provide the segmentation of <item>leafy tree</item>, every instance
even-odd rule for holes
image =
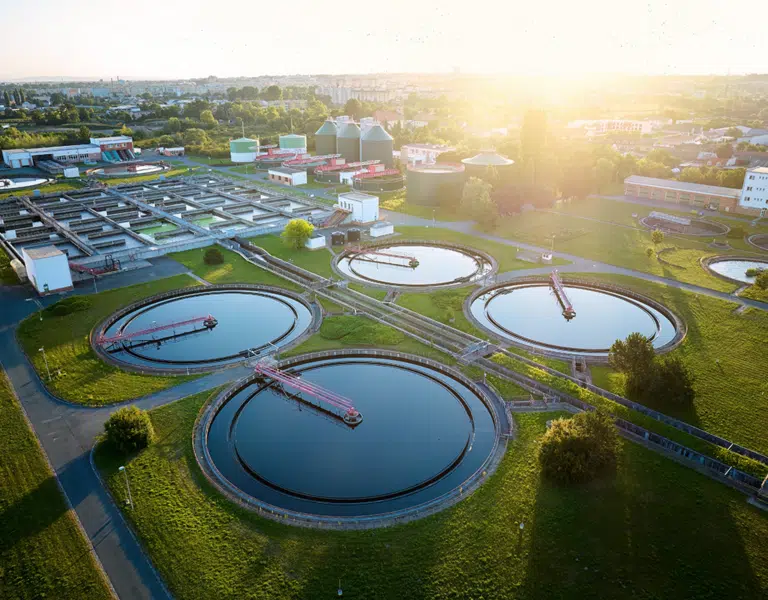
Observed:
[[[482,228],[489,230],[495,227],[498,216],[498,211],[496,206],[492,201],[490,195],[492,187],[489,183],[476,177],[471,177],[464,186],[461,201],[461,205],[462,209],[480,224]]]
[[[755,280],[754,285],[763,290],[768,289],[768,269],[761,271],[757,276]]]
[[[654,245],[656,246],[664,241],[664,236],[665,238],[664,232],[656,228],[651,234],[651,239]]]
[[[88,143],[91,137],[91,132],[89,128],[85,125],[81,125],[78,130],[78,136],[77,136],[81,143]]]
[[[169,118],[166,126],[166,130],[170,133],[176,133],[181,131],[181,123],[178,117]]]
[[[609,353],[609,365],[626,376],[626,391],[631,396],[636,396],[645,392],[647,383],[652,377],[655,353],[651,341],[642,334],[636,332],[631,334],[624,340],[616,340],[611,347]]]
[[[550,480],[563,484],[578,484],[588,482],[610,471],[615,467],[618,448],[618,435],[612,419],[609,415],[596,411],[587,411],[575,415],[569,419],[561,418],[553,421],[543,438],[539,450],[539,460],[543,475]]]
[[[304,219],[292,219],[286,225],[281,235],[285,243],[292,248],[297,249],[303,249],[314,231],[314,226]]]
[[[3,94],[4,102],[4,106],[8,108],[11,104],[11,98],[9,92],[6,90],[4,90]]]
[[[600,192],[604,189],[604,187],[613,181],[616,174],[616,167],[614,163],[607,158],[598,158],[595,168],[595,176],[597,191]]]
[[[695,398],[694,378],[691,372],[679,357],[667,357],[656,361],[648,391],[648,395],[652,401],[663,406],[673,405],[679,407],[687,407],[692,405]]]
[[[726,137],[739,138],[743,136],[741,130],[736,127],[731,127],[724,134]]]
[[[562,173],[559,185],[562,195],[566,198],[571,198],[584,199],[594,188],[594,172],[591,156],[585,151],[581,150],[571,153],[568,157],[563,167]]]
[[[257,87],[251,86],[244,86],[240,92],[240,96],[243,100],[254,101],[258,99],[259,91]],[[278,95],[277,100],[281,99],[281,95]],[[271,94],[275,94],[274,90]],[[276,85],[272,87],[277,87]]]
[[[104,425],[107,442],[122,453],[134,452],[148,446],[155,438],[153,427],[148,413],[135,406],[127,406],[119,409],[111,415]]]
[[[728,143],[724,143],[717,146],[716,151],[715,151],[718,158],[729,158],[733,156],[733,148],[732,144]]]
[[[362,116],[363,108],[361,102],[355,98],[350,98],[346,103],[344,107],[344,113],[350,116],[355,120],[359,120]]]
[[[523,161],[530,166],[532,184],[536,186],[538,179],[539,163],[543,155],[547,137],[547,117],[545,112],[541,110],[532,110],[525,113],[521,130],[521,153]]]
[[[210,141],[209,140],[208,136],[204,130],[197,128],[192,128],[185,131],[183,135],[184,143],[187,144],[204,144]]]
[[[218,124],[211,110],[205,110],[201,112],[200,119],[202,124],[207,127],[214,127]]]
[[[649,248],[646,249],[646,254],[648,258],[650,258],[652,257],[654,253],[654,249],[649,247]]]
[[[674,157],[666,150],[655,148],[648,153],[645,158],[649,161],[662,164],[668,167],[675,167],[679,164],[679,160]]]
[[[271,85],[264,91],[263,96],[265,100],[270,101],[277,101],[282,99],[283,95],[282,89],[276,85]]]
[[[210,265],[218,265],[224,263],[224,257],[222,253],[218,248],[214,247],[210,247],[205,251],[203,260],[205,264]]]

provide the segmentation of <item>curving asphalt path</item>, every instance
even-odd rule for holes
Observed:
[[[66,403],[49,393],[18,344],[14,334],[18,322],[38,309],[36,305],[24,300],[33,294],[27,286],[0,287],[3,310],[0,316],[0,367],[4,369],[45,451],[59,481],[115,591],[121,599],[170,599],[170,594],[101,482],[91,463],[90,452],[107,419],[120,405],[92,408]],[[236,367],[194,380],[130,402],[144,409],[154,408],[200,392],[212,389],[246,376],[247,367]],[[129,285],[185,272],[185,268],[169,258],[153,261],[151,268],[108,276],[99,282],[100,291]],[[92,285],[88,282],[71,293],[86,294],[94,292]],[[41,299],[44,305],[58,301],[60,295]]]

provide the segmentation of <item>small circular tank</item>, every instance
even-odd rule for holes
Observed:
[[[465,168],[463,164],[449,163],[437,163],[428,165],[409,165],[407,170],[406,191],[407,203],[424,206],[436,206],[448,204],[457,204],[461,198],[465,177]]]

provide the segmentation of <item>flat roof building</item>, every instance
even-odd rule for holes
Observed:
[[[304,169],[296,169],[288,167],[276,167],[268,169],[268,180],[282,185],[293,186],[303,185],[307,184],[307,171]]]
[[[34,167],[39,162],[45,160],[51,160],[62,163],[97,162],[103,160],[109,162],[117,162],[134,159],[132,138],[127,136],[113,136],[104,138],[91,138],[89,144],[20,149],[2,150],[3,163],[11,168]]]
[[[626,178],[624,182],[624,192],[625,196],[668,202],[698,208],[706,208],[728,212],[739,212],[739,201],[741,194],[741,190],[732,188],[699,184],[633,175]],[[742,211],[750,214],[750,211]]]
[[[339,195],[338,208],[351,212],[351,220],[355,222],[366,223],[377,221],[379,218],[379,197],[359,192],[347,192]]]
[[[26,269],[28,278],[40,295],[44,295],[73,289],[71,275],[67,255],[52,245],[42,247],[22,248],[22,255]]]

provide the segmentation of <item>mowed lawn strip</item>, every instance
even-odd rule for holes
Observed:
[[[0,480],[0,598],[7,600],[31,598],[57,598],[106,599],[112,597],[102,571],[93,558],[89,546],[64,498],[41,449],[23,414],[22,409],[10,388],[4,372],[0,371]]]
[[[560,488],[541,480],[536,454],[548,420],[559,416],[553,413],[515,415],[520,427],[496,473],[476,492],[452,508],[411,524],[369,531],[332,532],[293,527],[262,519],[222,498],[201,475],[192,451],[192,426],[207,394],[201,394],[152,411],[151,415],[159,441],[127,463],[135,509],[126,512],[175,597],[179,600],[205,598],[303,599],[335,596],[340,579],[345,596],[360,598],[501,599],[608,598],[759,598],[768,592],[767,518],[738,492],[633,443],[622,441],[616,475],[583,487]],[[116,468],[125,460],[98,449],[97,464],[122,507],[126,488]],[[526,523],[521,535],[518,523]]]
[[[249,239],[249,242],[264,249],[277,258],[290,262],[300,267],[329,279],[334,275],[331,265],[333,256],[327,248],[312,250],[304,248],[298,250],[285,244],[281,237],[274,235],[264,235]]]
[[[512,240],[517,240],[550,248],[552,235],[556,235],[554,246],[555,253],[563,252],[700,286],[729,293],[737,289],[736,285],[709,274],[699,263],[700,258],[720,254],[735,254],[737,251],[722,251],[707,246],[713,238],[675,237],[669,236],[657,247],[651,242],[651,230],[616,225],[575,217],[582,205],[576,204],[568,214],[537,211],[531,211],[502,220],[495,233]],[[668,264],[659,261],[654,255],[648,257],[646,252],[649,247],[657,251],[669,249],[661,255]]]
[[[186,275],[179,275],[146,283],[104,292],[86,297],[91,304],[89,309],[62,316],[54,316],[49,309],[43,312],[43,320],[39,321],[39,313],[35,313],[22,322],[17,331],[18,339],[41,378],[52,393],[61,398],[72,402],[91,405],[103,405],[131,399],[159,391],[190,379],[190,377],[152,376],[124,371],[100,359],[90,346],[89,335],[93,327],[116,310],[146,297],[179,288],[198,285],[195,280]],[[47,370],[40,347],[44,348],[52,378],[47,381]]]

